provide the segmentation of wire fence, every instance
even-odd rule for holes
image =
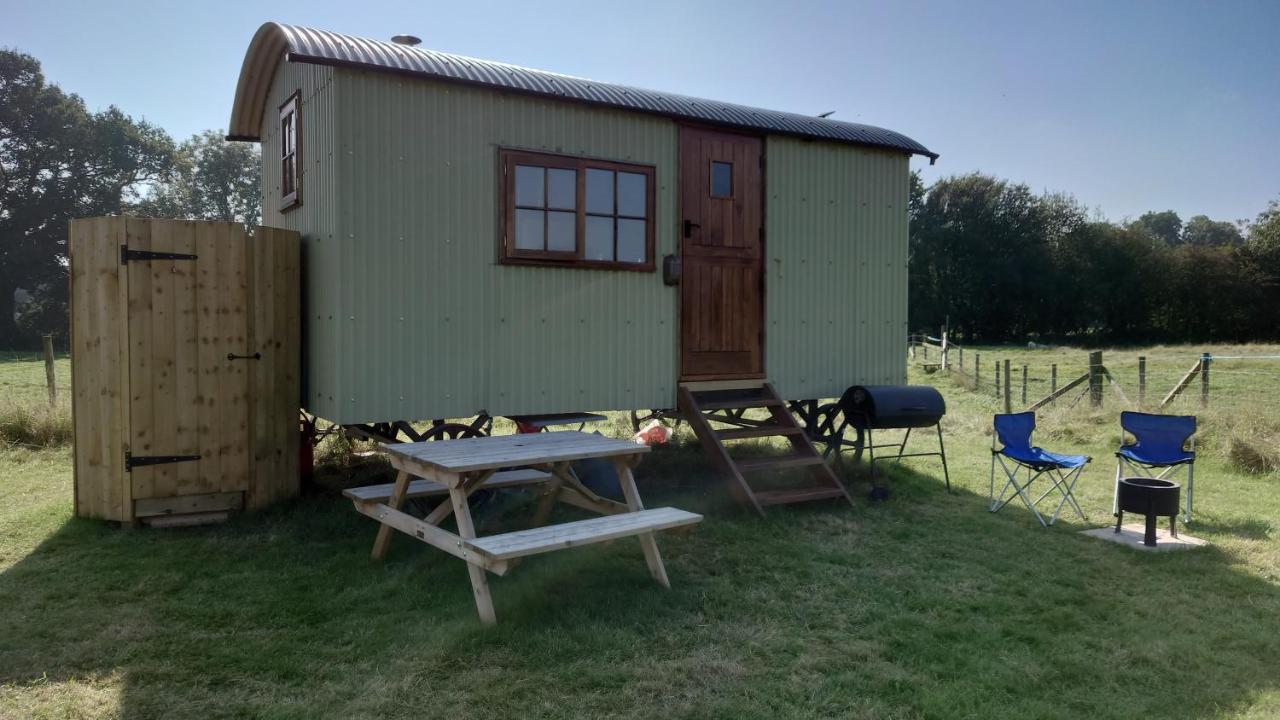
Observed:
[[[1165,412],[1192,413],[1201,408],[1242,408],[1280,404],[1280,354],[1261,353],[1239,354],[1158,350],[1150,354],[1144,351],[1089,351],[1036,346],[1026,348],[973,348],[949,342],[943,332],[940,337],[913,335],[908,338],[909,361],[929,372],[943,371],[976,393],[992,397],[998,409],[1017,410],[1067,406],[1115,407]]]

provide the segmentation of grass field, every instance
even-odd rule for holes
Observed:
[[[1214,373],[1222,401],[1205,412],[1197,477],[1197,518],[1189,530],[1213,545],[1190,553],[1147,554],[1086,538],[1075,531],[1108,521],[1118,399],[1111,390],[1102,409],[1063,403],[1042,413],[1043,444],[1095,457],[1077,490],[1091,523],[1066,520],[1046,531],[1023,509],[986,513],[991,395],[913,368],[910,380],[938,384],[950,404],[945,424],[954,494],[945,494],[935,460],[911,461],[892,475],[893,498],[871,505],[860,473],[850,479],[857,507],[825,504],[779,509],[763,521],[735,508],[688,435],[647,457],[637,476],[648,505],[675,504],[707,515],[691,534],[660,539],[673,589],[665,592],[650,581],[637,543],[624,541],[534,559],[491,583],[500,624],[488,630],[477,622],[463,564],[400,536],[381,565],[367,560],[375,526],[332,492],[314,488],[295,502],[218,527],[160,531],[126,529],[71,518],[70,448],[10,445],[0,450],[0,718],[319,718],[410,717],[489,718],[661,717],[666,718],[1280,718],[1280,473],[1241,462],[1232,443],[1246,443],[1265,454],[1280,422],[1273,386],[1232,389],[1247,376]],[[529,514],[529,501],[513,495],[489,508],[481,521],[491,529],[515,526]],[[43,402],[43,368],[36,362],[0,364],[0,384],[37,383],[33,401]],[[984,349],[981,353],[1045,364],[1083,358],[1083,350]],[[323,467],[328,483],[385,472],[367,463]],[[1145,350],[1179,366],[1206,347]],[[1117,377],[1130,351],[1107,351]],[[617,415],[606,433],[630,431]]]

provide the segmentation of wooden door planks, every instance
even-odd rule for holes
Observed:
[[[265,272],[252,274],[247,235],[238,223],[158,220],[118,217],[72,221],[70,232],[72,315],[72,398],[75,433],[76,514],[131,522],[139,500],[208,496],[218,492],[251,497],[255,508],[297,493],[297,450],[299,283],[298,235],[290,231],[263,229],[256,252],[265,258]],[[125,471],[125,451],[137,456],[200,456],[200,461],[147,464]],[[192,258],[122,257],[125,245],[129,250],[196,255]],[[273,350],[262,354],[265,362],[229,360],[227,354],[250,355],[260,346]],[[258,462],[264,463],[261,483],[252,483]],[[264,318],[255,332],[250,313]]]
[[[122,330],[124,280],[120,271],[118,244],[123,241],[125,233],[123,218],[94,218],[72,221],[70,227],[71,291],[84,300],[72,307],[72,354],[86,361],[72,366],[73,425],[76,433],[74,471],[76,480],[75,505],[76,514],[120,520],[131,520],[131,508],[127,507],[129,492],[124,486],[124,452],[127,439],[127,414],[124,400],[126,391],[117,360],[122,354],[127,356],[127,336]]]
[[[261,359],[250,361],[252,379],[249,400],[250,429],[253,436],[253,475],[249,485],[248,504],[251,508],[262,507],[280,498],[295,495],[298,490],[297,464],[300,438],[298,431],[273,420],[282,414],[295,411],[299,404],[300,342],[300,275],[297,261],[299,249],[296,233],[269,228],[258,228],[249,245],[253,312],[249,324],[250,341],[247,353],[260,353]]]

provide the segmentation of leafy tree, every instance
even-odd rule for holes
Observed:
[[[1132,224],[1157,239],[1170,246],[1178,244],[1181,240],[1183,224],[1177,213],[1171,210],[1159,212],[1148,212],[1143,214]]]
[[[1198,215],[1189,219],[1182,230],[1182,243],[1217,247],[1241,245],[1244,239],[1239,229],[1233,223],[1222,221],[1215,221],[1203,215]]]
[[[113,106],[99,113],[89,112],[80,98],[47,83],[35,58],[12,50],[0,50],[0,348],[29,343],[36,332],[65,332],[68,324],[66,296],[67,284],[66,236],[71,218],[116,213],[133,200],[144,183],[164,175],[170,168],[173,149],[171,140],[161,129],[129,117]],[[25,287],[35,301],[22,318],[23,328],[14,323],[14,290]]]
[[[225,141],[221,132],[208,130],[189,139],[177,147],[174,172],[154,187],[151,193],[137,207],[138,213],[154,217],[193,218],[211,220],[235,220],[250,226],[258,224],[260,217],[260,166],[258,149],[255,144]]]

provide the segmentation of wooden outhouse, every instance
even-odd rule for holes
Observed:
[[[75,501],[76,515],[126,522],[181,523],[219,518],[232,511],[259,508],[299,493],[299,240],[296,232],[262,227],[250,235],[239,223],[103,217],[72,220],[69,234]]]
[[[924,145],[891,130],[599,82],[424,49],[405,37],[384,41],[268,22],[253,37],[244,60],[231,114],[229,139],[262,143],[263,223],[300,232],[304,256],[303,404],[309,412],[343,425],[470,416],[675,407],[681,383],[759,384],[767,379],[786,400],[832,397],[854,383],[899,383],[905,379],[909,166],[912,154],[936,158]]]

